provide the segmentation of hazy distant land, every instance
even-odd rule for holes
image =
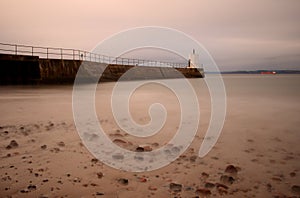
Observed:
[[[300,70],[238,70],[236,71],[221,71],[221,74],[258,74],[270,72],[275,72],[277,74],[300,74]],[[205,71],[206,74],[211,74],[216,73],[216,72]]]

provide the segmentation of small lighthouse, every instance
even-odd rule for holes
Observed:
[[[189,55],[188,68],[201,68],[200,60],[199,55],[200,54],[195,53],[195,49],[193,49],[192,53]]]

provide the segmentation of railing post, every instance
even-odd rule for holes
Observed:
[[[60,48],[61,54],[61,59],[63,59],[63,52],[62,48]]]
[[[15,55],[17,55],[17,45],[15,45]]]
[[[72,50],[73,54],[73,59],[74,61],[75,57],[74,49]]]
[[[47,53],[46,54],[48,60],[48,47],[47,49]]]
[[[34,47],[32,45],[32,57],[34,54]]]

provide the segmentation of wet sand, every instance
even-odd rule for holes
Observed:
[[[203,158],[197,157],[198,151],[208,126],[210,115],[210,97],[203,79],[192,79],[191,83],[195,86],[199,100],[201,117],[198,131],[192,144],[177,160],[165,167],[151,172],[133,173],[116,170],[95,159],[83,145],[76,130],[72,116],[72,86],[10,87],[0,87],[0,193],[1,197],[163,197],[300,197],[300,191],[300,140],[299,128],[300,108],[300,75],[224,75],[227,97],[227,114],[224,127],[220,137],[214,148]],[[159,133],[149,138],[137,138],[127,134],[119,128],[113,118],[110,108],[110,94],[114,83],[105,83],[98,87],[96,95],[96,107],[99,120],[104,130],[114,143],[129,150],[136,151],[156,149],[166,144],[173,136],[179,125],[180,111],[178,102],[173,94],[164,87],[152,84],[139,89],[133,94],[130,106],[132,115],[136,122],[144,124],[150,121],[147,112],[150,104],[157,102],[163,103],[168,111],[166,124]]]

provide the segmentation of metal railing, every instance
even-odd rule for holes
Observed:
[[[185,63],[180,63],[170,62],[158,61],[138,59],[114,57],[93,53],[87,51],[81,50],[63,48],[47,47],[41,47],[25,45],[10,44],[4,43],[0,43],[0,53],[10,54],[15,55],[20,55],[39,56],[40,58],[53,59],[77,60],[96,62],[110,64],[129,65],[140,66],[150,66],[165,67],[169,67],[182,68],[188,65]]]

